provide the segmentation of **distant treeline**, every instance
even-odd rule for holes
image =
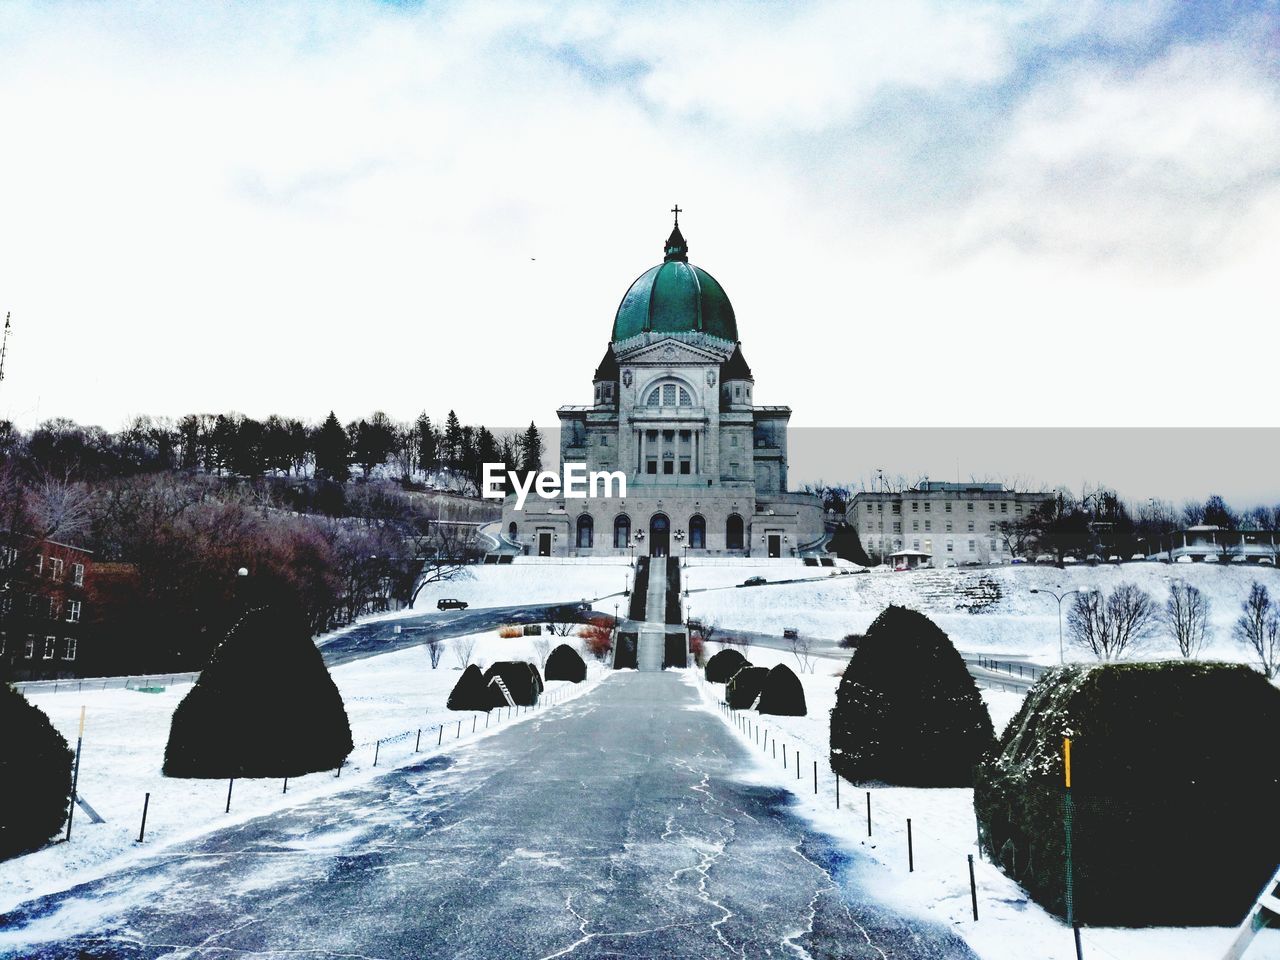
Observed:
[[[9,643],[8,665],[26,670],[71,669],[81,674],[200,668],[236,607],[242,567],[258,593],[287,593],[300,601],[315,633],[408,601],[421,578],[449,578],[480,551],[475,525],[499,516],[500,505],[473,499],[485,459],[523,469],[540,465],[542,440],[532,426],[520,436],[499,438],[482,426],[463,426],[452,411],[438,430],[425,415],[410,424],[396,424],[380,412],[342,427],[333,413],[317,426],[275,416],[260,421],[234,414],[189,416],[173,421],[139,417],[117,433],[60,419],[47,421],[28,433],[0,421],[0,536],[15,552],[0,591],[0,630],[12,638],[46,633],[49,625],[32,621],[30,598],[48,591],[48,578],[41,579],[35,555],[45,540],[66,543],[93,551],[80,655],[74,665],[16,663]]]

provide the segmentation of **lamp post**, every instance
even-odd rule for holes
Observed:
[[[1059,635],[1060,645],[1060,664],[1065,663],[1063,631],[1062,614],[1062,603],[1066,596],[1074,594],[1091,594],[1097,591],[1075,589],[1058,594],[1050,590],[1043,590],[1033,587],[1029,592],[1033,594],[1045,593],[1055,598],[1058,605]]]

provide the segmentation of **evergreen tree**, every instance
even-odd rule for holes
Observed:
[[[543,441],[534,423],[532,421],[520,441],[521,464],[520,469],[526,473],[540,471],[542,467]]]
[[[421,413],[416,423],[418,468],[425,474],[430,474],[439,468],[439,441],[435,428],[426,414]]]
[[[448,414],[440,453],[443,466],[451,470],[457,470],[461,446],[462,430],[459,420],[455,412],[451,409]]]
[[[349,462],[349,443],[347,434],[337,419],[335,414],[332,410],[317,432],[314,443],[316,470],[318,476],[338,482],[344,482],[350,477]]]
[[[925,616],[913,610],[891,605],[871,624],[844,673],[838,689],[836,705],[831,714],[831,769],[852,782],[880,781],[901,786],[970,786],[975,765],[995,750],[995,738],[989,713],[960,655],[944,632]]]
[[[52,725],[45,714],[7,684],[0,683],[0,728],[4,733],[0,746],[0,781],[6,785],[0,792],[0,859],[37,847],[59,831],[65,822],[70,800],[72,754],[65,739]]]

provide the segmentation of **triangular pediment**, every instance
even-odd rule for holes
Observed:
[[[620,364],[642,365],[719,364],[725,360],[724,354],[711,348],[680,341],[674,338],[665,338],[656,342],[617,352],[617,359]]]

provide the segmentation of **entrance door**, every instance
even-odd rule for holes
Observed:
[[[650,555],[654,557],[666,557],[669,553],[669,541],[670,533],[668,516],[659,512],[652,517],[650,525],[649,541]]]
[[[768,534],[768,557],[773,558],[780,558],[781,538],[779,534]]]
[[[538,555],[541,557],[547,557],[551,556],[552,532],[540,531],[538,537]]]

